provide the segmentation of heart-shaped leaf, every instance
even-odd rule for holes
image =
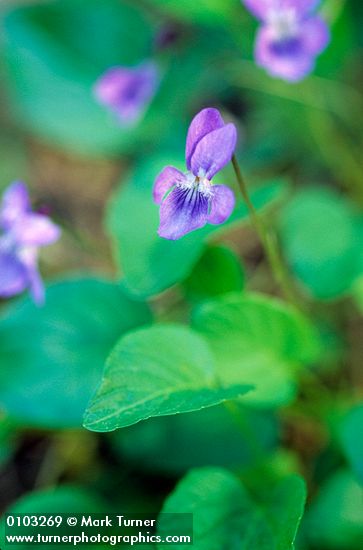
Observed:
[[[274,487],[263,503],[254,502],[238,479],[226,470],[214,468],[203,468],[190,471],[180,482],[164,504],[159,520],[159,531],[161,535],[182,526],[177,523],[184,520],[170,514],[178,512],[193,514],[193,544],[200,550],[218,550],[225,548],[244,550],[256,549],[261,550],[287,550],[292,548],[298,526],[302,516],[306,497],[305,483],[297,476],[292,476],[284,480]],[[182,550],[188,546],[177,543],[176,548]]]
[[[110,431],[130,425],[153,416],[160,416],[194,411],[232,399],[247,392],[252,385],[231,384],[222,389],[215,372],[214,359],[205,341],[197,334],[182,325],[162,325],[138,330],[122,337],[108,358],[102,383],[96,394],[91,401],[86,411],[84,424],[86,428],[96,431]]]

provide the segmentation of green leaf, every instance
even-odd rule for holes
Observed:
[[[344,451],[348,459],[352,469],[362,484],[363,484],[363,439],[361,436],[363,433],[363,403],[350,411],[344,419],[341,428],[341,439]]]
[[[225,406],[221,405],[186,414],[155,418],[112,434],[112,443],[121,456],[147,470],[153,470],[175,474],[186,471],[192,467],[209,466],[227,466],[245,468],[253,465],[256,460],[269,456],[278,443],[278,425],[277,420],[271,411],[258,411],[236,404],[235,415],[231,413]],[[241,424],[243,424],[244,433],[242,433]]]
[[[328,299],[338,297],[348,291],[359,269],[358,261],[362,246],[362,240],[359,235],[356,214],[351,204],[333,191],[320,187],[316,187],[299,191],[283,211],[281,222],[281,234],[284,253],[291,268],[299,279],[303,282],[307,289],[317,298]]]
[[[212,468],[194,469],[186,475],[167,499],[161,513],[181,512],[193,514],[194,545],[200,550],[218,550],[222,548],[240,550],[285,550],[292,549],[298,525],[302,516],[306,494],[303,480],[295,476],[283,480],[272,492],[263,504],[254,502],[237,478],[226,470]],[[176,517],[160,515],[159,528],[160,533],[166,532],[179,521]],[[177,549],[187,548],[186,545],[178,544]]]
[[[230,249],[223,246],[208,246],[203,255],[197,263],[189,277],[184,281],[183,286],[186,293],[187,297],[196,300],[201,300],[234,291],[242,291],[244,284],[244,273],[242,269],[241,262],[235,253]]]
[[[280,481],[267,498],[264,504],[265,512],[265,516],[273,534],[274,544],[270,546],[278,550],[293,549],[298,527],[303,516],[306,498],[306,488],[304,480],[300,476],[292,475]]]
[[[0,402],[11,418],[26,425],[45,427],[76,427],[81,425],[84,408],[98,384],[107,355],[119,337],[126,331],[150,321],[149,309],[142,303],[134,302],[123,293],[119,285],[91,278],[56,283],[48,287],[45,306],[39,309],[28,298],[11,306],[0,323]]]
[[[131,293],[141,297],[146,297],[159,293],[187,277],[203,253],[205,241],[214,235],[227,230],[235,223],[241,223],[248,221],[248,213],[244,204],[239,203],[233,215],[227,223],[219,227],[210,225],[189,234],[177,241],[170,241],[159,237],[157,233],[159,222],[159,208],[152,202],[152,187],[156,176],[166,164],[173,164],[182,168],[181,163],[172,158],[154,159],[139,166],[128,182],[123,182],[111,201],[106,220],[109,234],[113,240],[116,259],[125,278],[125,285]],[[283,196],[286,186],[283,181],[275,181],[255,190],[251,195],[256,208],[260,208],[275,201]]]
[[[244,394],[250,389],[250,385],[233,384],[222,389],[219,384],[214,367],[214,359],[207,345],[201,337],[182,325],[161,325],[139,330],[122,337],[107,360],[104,377],[100,387],[86,410],[84,424],[86,428],[96,431],[110,431],[133,424],[153,416],[168,415],[198,410]]]
[[[253,384],[256,389],[243,398],[244,402],[262,406],[278,406],[292,399],[295,393],[297,365],[311,362],[316,359],[319,351],[317,336],[313,328],[305,318],[294,310],[276,299],[256,294],[231,294],[206,303],[195,310],[193,318],[193,327],[207,339],[217,359],[217,368],[222,384],[240,383]]]
[[[107,504],[97,495],[81,487],[74,485],[65,485],[54,488],[36,491],[27,494],[19,499],[5,511],[9,514],[45,514],[43,513],[66,514],[104,514],[107,510]],[[26,529],[17,531],[18,534],[35,535],[39,532],[39,527],[27,527]],[[61,525],[57,530],[55,534],[62,535],[70,535],[68,525]],[[1,541],[4,545],[4,520],[2,520],[0,525]],[[54,547],[54,544],[44,544],[42,547],[49,550]],[[29,544],[19,545],[16,548],[29,548]],[[84,545],[83,548],[91,548],[93,545]],[[102,544],[101,548],[106,548]]]
[[[363,537],[363,488],[358,484],[349,471],[340,470],[324,483],[309,510],[303,525],[304,532],[311,543],[317,548],[328,548],[332,550],[361,550]]]

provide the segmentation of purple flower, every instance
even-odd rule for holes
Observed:
[[[6,298],[18,294],[28,287],[35,302],[41,304],[44,300],[44,287],[38,269],[38,248],[55,242],[60,237],[60,229],[46,216],[32,211],[28,193],[25,185],[20,182],[14,182],[5,191],[0,209],[0,297]]]
[[[108,69],[99,79],[96,83],[94,89],[95,96],[100,103],[108,107],[111,111],[115,113],[122,124],[130,126],[135,125],[141,118],[144,114],[146,109],[154,96],[160,80],[158,69],[154,62],[150,61],[141,64],[135,67],[125,67],[119,66]]]
[[[330,39],[329,30],[325,22],[313,12],[321,0],[242,0],[248,9],[260,20],[262,24],[258,32],[255,47],[255,57],[258,64],[266,69],[269,74],[291,82],[296,82],[304,78],[314,69],[316,57],[325,49]]]
[[[234,208],[235,200],[233,192],[226,185],[212,185],[211,180],[215,174],[223,168],[231,159],[236,145],[237,135],[235,126],[231,123],[225,124],[218,110],[208,107],[195,116],[189,128],[186,143],[186,163],[188,172],[184,173],[171,166],[164,168],[155,181],[153,195],[155,203],[160,205],[160,222],[158,234],[166,239],[175,240],[194,230],[202,227],[208,223],[215,224],[221,224],[230,216]]]

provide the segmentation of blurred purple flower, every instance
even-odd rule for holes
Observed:
[[[296,82],[304,78],[314,69],[316,57],[325,49],[329,42],[330,38],[329,30],[325,22],[313,12],[321,0],[241,0],[251,12],[262,24],[258,32],[255,47],[255,57],[258,64],[266,69],[269,74],[291,82]]]
[[[220,224],[226,221],[233,211],[235,200],[232,190],[224,185],[212,185],[211,180],[215,174],[223,168],[231,159],[236,145],[237,133],[234,124],[225,124],[218,110],[211,108],[206,108],[196,115],[189,127],[186,144],[186,163],[188,171],[186,174],[171,166],[165,167],[156,179],[153,191],[154,202],[160,205],[160,222],[158,234],[166,239],[175,240],[194,230],[202,227],[208,223],[215,224]]]
[[[98,80],[95,85],[94,90],[95,96],[100,103],[108,107],[111,111],[115,113],[122,124],[130,126],[135,125],[142,117],[156,92],[160,79],[159,70],[154,62],[149,61],[141,64],[135,67],[125,67],[119,66],[108,69]]]
[[[55,242],[60,237],[60,229],[46,216],[32,211],[28,193],[25,185],[21,182],[14,182],[5,191],[0,209],[0,297],[6,298],[20,293],[28,287],[35,302],[39,304],[44,303],[44,287],[38,269],[38,248]]]

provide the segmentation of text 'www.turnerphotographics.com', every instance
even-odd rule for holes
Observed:
[[[188,545],[193,545],[193,514],[176,514],[170,513],[158,514],[84,514],[46,513],[44,514],[7,514],[5,521],[5,545],[17,545],[21,544],[36,545],[50,544],[75,546],[82,545],[108,545],[112,546],[121,545],[175,545],[179,544]]]

